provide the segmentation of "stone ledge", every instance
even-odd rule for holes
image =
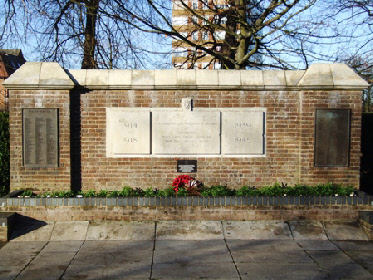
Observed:
[[[9,206],[25,206],[29,207],[46,206],[134,206],[138,207],[157,206],[335,206],[353,206],[366,205],[371,206],[373,202],[373,196],[366,195],[364,196],[308,196],[290,197],[261,196],[257,197],[241,196],[213,197],[190,196],[180,197],[128,197],[102,198],[98,197],[76,198],[0,198],[0,207]]]
[[[178,90],[194,89],[225,90],[331,90],[335,89],[342,90],[364,90],[369,85],[345,64],[315,64],[310,66],[308,70],[110,70],[99,70],[95,69],[85,70],[63,70],[57,63],[37,62],[29,62],[24,65],[6,80],[3,85],[8,89],[70,89],[74,87],[92,89],[130,89],[153,90],[167,90],[171,89]]]
[[[69,90],[74,88],[74,83],[61,67],[57,63],[49,62],[26,62],[13,74],[7,79],[5,81],[3,84],[7,89],[46,89],[65,90]]]

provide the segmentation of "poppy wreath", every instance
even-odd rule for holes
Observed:
[[[176,193],[178,192],[179,188],[184,188],[182,187],[188,186],[189,182],[193,180],[194,180],[194,178],[188,175],[180,175],[174,179],[172,185],[175,188],[173,188]]]
[[[172,186],[174,187],[173,189],[177,195],[180,188],[182,188],[186,190],[189,195],[201,195],[200,191],[203,184],[192,177],[187,175],[180,175],[173,180],[173,182]]]

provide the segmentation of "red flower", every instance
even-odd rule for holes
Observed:
[[[186,187],[190,181],[195,179],[188,175],[180,175],[174,179],[172,185],[174,187],[174,191],[177,193],[180,187]]]

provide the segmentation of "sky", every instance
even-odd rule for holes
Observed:
[[[329,1],[319,1],[318,4],[303,13],[292,22],[289,28],[300,28],[299,31],[310,34],[307,41],[303,42],[305,48],[308,52],[309,63],[330,63],[337,59],[336,53],[340,57],[353,55],[357,53],[368,57],[372,57],[372,50],[371,43],[363,46],[365,41],[372,37],[373,31],[356,23],[364,21],[364,15],[360,15],[353,18],[349,18],[350,14],[346,13],[342,13],[325,19],[320,25],[313,25],[309,24],[309,20],[320,21],[324,15],[325,6],[336,0]],[[140,64],[133,60],[123,61],[116,66],[122,68],[162,69],[171,67],[171,38],[163,35],[158,36],[149,34],[145,36],[139,31],[131,30],[131,46],[137,53],[145,53],[144,63]],[[37,39],[31,31],[24,32],[24,26],[18,24],[17,29],[7,30],[9,37],[8,41],[0,41],[0,48],[21,48],[27,61],[39,61],[43,60],[42,55],[37,50]],[[279,53],[284,52],[286,53],[277,55],[282,59],[289,62],[297,69],[304,69],[306,65],[303,60],[296,56],[291,51],[285,52],[286,49],[299,48],[299,44],[295,43],[276,33],[271,39],[272,40],[271,47]],[[81,55],[72,53],[67,58],[63,67],[72,69],[80,68],[81,60]],[[118,52],[124,54],[129,49],[123,48],[124,44],[118,47]],[[331,37],[332,33],[337,31],[336,27],[338,27],[340,36],[335,38]],[[5,17],[0,13],[0,19],[1,25],[4,23]],[[17,17],[22,18],[23,14],[17,11]],[[0,6],[4,8],[4,0],[0,0]],[[313,38],[314,35],[320,36],[317,38]],[[123,55],[128,59],[130,56]],[[16,36],[17,32],[21,36]],[[270,61],[265,56],[264,59]],[[38,31],[39,30],[35,30],[35,35]],[[44,41],[41,45],[46,44]]]

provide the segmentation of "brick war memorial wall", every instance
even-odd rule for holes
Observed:
[[[344,64],[313,64],[306,70],[83,70],[64,70],[56,63],[27,62],[3,83],[9,91],[11,150],[11,190],[28,189],[36,191],[75,190],[120,190],[125,186],[145,188],[151,187],[161,189],[170,187],[174,178],[182,174],[188,174],[207,185],[226,185],[231,188],[238,188],[244,185],[260,187],[278,182],[313,185],[326,182],[341,183],[359,188],[360,146],[362,102],[361,94],[368,84]]]

